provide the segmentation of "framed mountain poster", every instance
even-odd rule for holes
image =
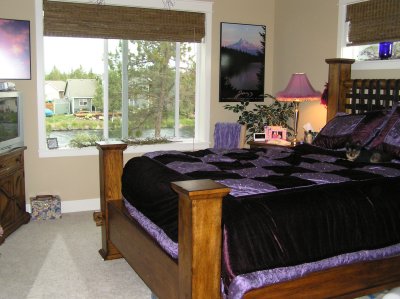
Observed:
[[[260,102],[264,100],[264,83],[265,61],[265,46],[266,26],[262,25],[258,25],[231,23],[221,22],[220,68],[220,87],[219,102],[239,102],[245,100],[256,102]]]

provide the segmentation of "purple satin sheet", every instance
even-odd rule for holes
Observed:
[[[342,170],[346,169],[345,167],[332,164],[328,163],[312,163],[302,162],[298,165],[302,168],[311,170],[315,171],[324,172],[330,172]]]
[[[229,285],[228,294],[225,298],[228,299],[240,299],[247,292],[253,289],[267,286],[275,283],[288,281],[302,277],[313,272],[320,271],[335,267],[342,265],[347,265],[359,262],[369,261],[386,258],[398,255],[400,254],[400,243],[380,249],[372,250],[364,250],[352,253],[348,253],[325,259],[320,261],[293,266],[260,271],[236,276]]]
[[[284,161],[278,160],[269,159],[264,157],[257,158],[259,159],[249,161],[249,162],[258,167],[271,166],[287,166],[291,165],[289,163]]]
[[[260,177],[264,177],[272,175],[280,175],[275,172],[271,170],[265,169],[261,167],[251,167],[253,168],[248,168],[231,170],[228,172],[236,173],[242,176],[242,177],[251,178]]]
[[[345,177],[340,176],[335,174],[323,173],[296,173],[292,174],[292,176],[300,177],[299,178],[315,182],[317,184],[329,184],[345,182],[350,181],[350,179]]]
[[[368,172],[380,175],[387,177],[395,177],[400,176],[400,170],[395,169],[378,165],[368,165],[361,168],[355,168],[363,171]]]
[[[231,158],[221,155],[223,154],[209,154],[211,155],[206,155],[206,156],[201,158],[201,159],[204,163],[219,162],[233,162],[236,160]]]
[[[269,184],[249,179],[226,179],[224,180],[216,180],[220,183],[230,188],[231,188],[230,195],[236,197],[250,195],[266,193],[278,190],[276,187]]]
[[[175,150],[170,150],[166,151],[158,151],[148,152],[142,155],[145,156],[146,156],[152,159],[158,156],[169,154],[180,155],[185,155],[185,154],[179,151]]]
[[[169,255],[174,259],[178,259],[178,244],[174,242],[167,236],[163,230],[156,225],[139,211],[126,200],[124,198],[124,203],[129,213],[142,227],[145,231],[149,233],[165,251]]]
[[[342,265],[346,265],[358,262],[375,260],[395,256],[400,254],[400,243],[380,249],[372,250],[364,250],[352,253],[344,254],[319,261],[288,267],[284,267],[260,271],[239,275],[233,278],[226,295],[224,291],[222,291],[224,299],[241,299],[245,293],[253,289],[267,286],[275,283],[287,281],[302,277],[313,272],[324,270]],[[124,199],[124,203],[129,213],[141,226],[145,231],[149,233],[166,252],[169,255],[174,259],[178,259],[178,244],[173,242],[166,234],[151,221],[128,202]],[[223,246],[223,255],[227,254],[225,243]],[[223,290],[223,285],[221,282],[221,287]]]
[[[178,172],[183,174],[192,172],[197,171],[217,171],[220,169],[219,168],[213,165],[204,163],[202,162],[185,162],[175,161],[177,162],[172,162],[167,164],[167,168],[168,167]]]

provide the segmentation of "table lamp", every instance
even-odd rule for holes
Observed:
[[[305,73],[296,73],[292,74],[291,78],[286,88],[276,94],[276,100],[284,102],[293,102],[294,106],[294,137],[292,141],[291,140],[292,145],[296,145],[298,143],[297,138],[297,134],[299,111],[299,106],[300,102],[309,101],[313,101],[320,100],[321,94],[319,91],[314,90]]]

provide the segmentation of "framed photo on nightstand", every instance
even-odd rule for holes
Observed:
[[[267,126],[266,129],[266,137],[267,141],[277,139],[286,140],[287,136],[287,129],[280,126]]]

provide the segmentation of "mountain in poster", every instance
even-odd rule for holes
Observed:
[[[258,55],[258,51],[261,50],[255,45],[242,38],[239,38],[241,39],[237,42],[226,46],[227,48],[236,50],[250,54],[255,56]]]

